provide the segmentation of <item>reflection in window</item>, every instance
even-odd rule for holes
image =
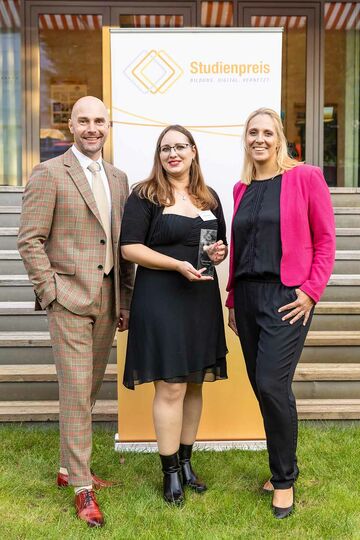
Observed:
[[[183,15],[135,15],[121,14],[119,17],[119,26],[123,28],[150,28],[173,27],[183,27]]]
[[[359,186],[359,162],[360,84],[359,80],[360,72],[360,4],[353,2],[338,2],[334,3],[326,3],[324,12],[325,24],[325,67],[324,132],[324,171],[328,184],[332,186]]]
[[[284,27],[284,33],[282,55],[282,78],[281,101],[281,114],[287,139],[289,146],[289,153],[296,159],[300,161],[305,159],[306,112],[306,43],[307,21],[306,16],[252,16],[251,21],[251,27]]]
[[[21,184],[21,141],[22,137],[21,118],[21,43],[20,28],[19,1],[0,0],[0,71],[1,75],[0,82],[0,184],[11,185]]]
[[[233,26],[233,2],[227,1],[203,1],[201,5],[201,26],[208,27],[229,27]]]
[[[72,145],[72,137],[68,129],[68,122],[72,107],[76,100],[85,95],[91,95],[102,98],[102,19],[100,15],[46,14],[41,14],[39,18],[40,76],[40,159],[43,161],[63,153]]]

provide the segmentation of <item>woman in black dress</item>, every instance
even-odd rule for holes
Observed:
[[[215,192],[206,186],[200,169],[198,152],[192,134],[180,125],[166,127],[157,141],[153,168],[149,178],[135,186],[126,204],[122,223],[121,246],[122,257],[138,264],[130,317],[128,342],[123,385],[132,389],[135,385],[153,381],[155,386],[153,417],[164,478],[164,497],[167,502],[178,504],[184,500],[183,484],[200,493],[206,490],[206,485],[200,481],[191,466],[190,459],[202,411],[202,382],[227,378],[225,357],[227,353],[219,288],[215,270],[213,277],[203,275],[205,269],[197,269],[200,236],[202,228],[217,231],[217,241],[210,246],[207,254],[215,265],[224,260],[227,254],[225,222],[220,202]]]

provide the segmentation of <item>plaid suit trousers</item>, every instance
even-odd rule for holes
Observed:
[[[115,315],[115,296],[113,276],[104,277],[100,292],[87,315],[76,315],[65,308],[55,300],[47,309],[49,327],[59,384],[60,426],[60,465],[67,468],[69,473],[69,483],[74,486],[92,485],[92,480],[90,470],[90,465],[92,442],[92,421],[91,412],[101,385],[114,338],[117,321]]]

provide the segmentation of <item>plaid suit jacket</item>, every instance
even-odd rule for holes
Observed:
[[[36,299],[35,310],[45,309],[55,298],[70,311],[79,315],[85,315],[99,293],[103,278],[103,268],[105,261],[105,235],[91,188],[81,166],[70,148],[65,154],[47,161],[35,167],[25,188],[18,239],[18,248],[29,276],[34,288]],[[112,235],[114,258],[114,276],[116,315],[119,316],[120,308],[129,309],[133,289],[134,265],[121,259],[119,244],[121,221],[124,207],[129,191],[126,174],[107,163],[103,162],[110,188],[112,204]]]

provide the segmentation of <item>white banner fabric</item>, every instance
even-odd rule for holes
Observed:
[[[112,92],[113,146],[114,165],[128,173],[130,185],[149,176],[152,165],[156,141],[163,128],[170,124],[182,124],[193,133],[199,152],[200,160],[206,183],[216,190],[222,202],[225,215],[229,225],[232,208],[232,187],[240,177],[242,157],[242,130],[244,122],[250,112],[260,107],[271,107],[280,113],[281,85],[282,29],[242,29],[218,31],[206,31],[194,28],[186,30],[171,29],[164,31],[111,29],[111,70]]]

